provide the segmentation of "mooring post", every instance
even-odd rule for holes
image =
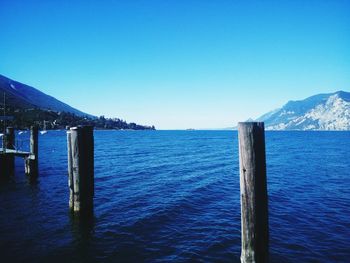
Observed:
[[[93,208],[94,184],[94,149],[93,126],[79,126],[77,127],[73,127],[67,132],[68,164],[68,176],[69,174],[68,182],[70,189],[70,207],[75,212],[91,212]]]
[[[26,175],[35,176],[39,175],[38,174],[38,158],[39,160],[38,153],[38,127],[36,126],[31,126],[30,133],[30,156],[25,158],[25,171]]]
[[[5,148],[7,149],[11,149],[11,150],[15,149],[15,132],[13,127],[8,127],[6,128],[5,141]],[[6,174],[8,175],[12,175],[14,174],[15,162],[15,158],[13,154],[6,154],[5,157],[5,164]]]
[[[241,263],[268,263],[269,238],[268,215],[268,200],[267,191],[266,168],[265,145],[264,122],[245,122],[238,124],[239,150],[240,176],[241,208],[241,238],[242,244],[241,259]]]
[[[71,138],[71,132],[68,127],[67,134],[67,147],[68,165],[68,183],[70,195],[69,198],[69,207],[72,209],[74,209],[73,204],[74,206],[74,201],[73,195],[74,197],[73,178],[73,174],[72,157]]]
[[[13,127],[7,127],[6,130],[6,148],[9,149],[15,149],[15,132]]]

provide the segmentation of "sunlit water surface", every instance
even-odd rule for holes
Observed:
[[[40,135],[40,176],[33,183],[24,175],[23,160],[16,160],[16,175],[8,181],[2,181],[0,187],[0,262],[230,262],[239,262],[240,252],[240,208],[237,131],[95,131],[95,193],[93,218],[89,220],[71,217],[68,207],[66,136],[65,131],[50,131],[44,135]],[[350,252],[350,132],[266,132],[270,233],[270,262],[349,262]],[[19,140],[28,141],[28,134],[16,135]]]

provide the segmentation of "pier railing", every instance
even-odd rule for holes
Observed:
[[[38,175],[38,129],[36,126],[32,126],[30,130],[30,150],[29,152],[19,149],[18,144],[16,145],[15,135],[14,128],[10,127],[6,127],[6,132],[3,136],[2,144],[2,148],[0,150],[0,176],[4,176],[6,177],[14,174],[15,156],[24,158],[25,168],[25,174],[33,177]]]

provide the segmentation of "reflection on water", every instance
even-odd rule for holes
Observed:
[[[77,262],[88,262],[91,258],[90,252],[91,248],[94,229],[95,219],[92,211],[83,214],[78,212],[74,213],[70,211],[69,216],[70,220],[72,237],[73,237],[72,242],[72,246],[73,250],[77,252],[75,256]]]

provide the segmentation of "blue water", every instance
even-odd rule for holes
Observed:
[[[40,175],[36,181],[31,181],[24,175],[22,159],[16,160],[16,173],[13,178],[0,184],[0,262],[239,262],[240,252],[240,207],[237,132],[227,131],[95,131],[95,184],[94,215],[92,219],[86,220],[71,216],[68,207],[66,136],[64,131],[52,131],[40,137]],[[270,262],[350,262],[350,132],[266,132],[266,139],[270,232]],[[17,138],[26,140],[29,135],[23,134]]]

